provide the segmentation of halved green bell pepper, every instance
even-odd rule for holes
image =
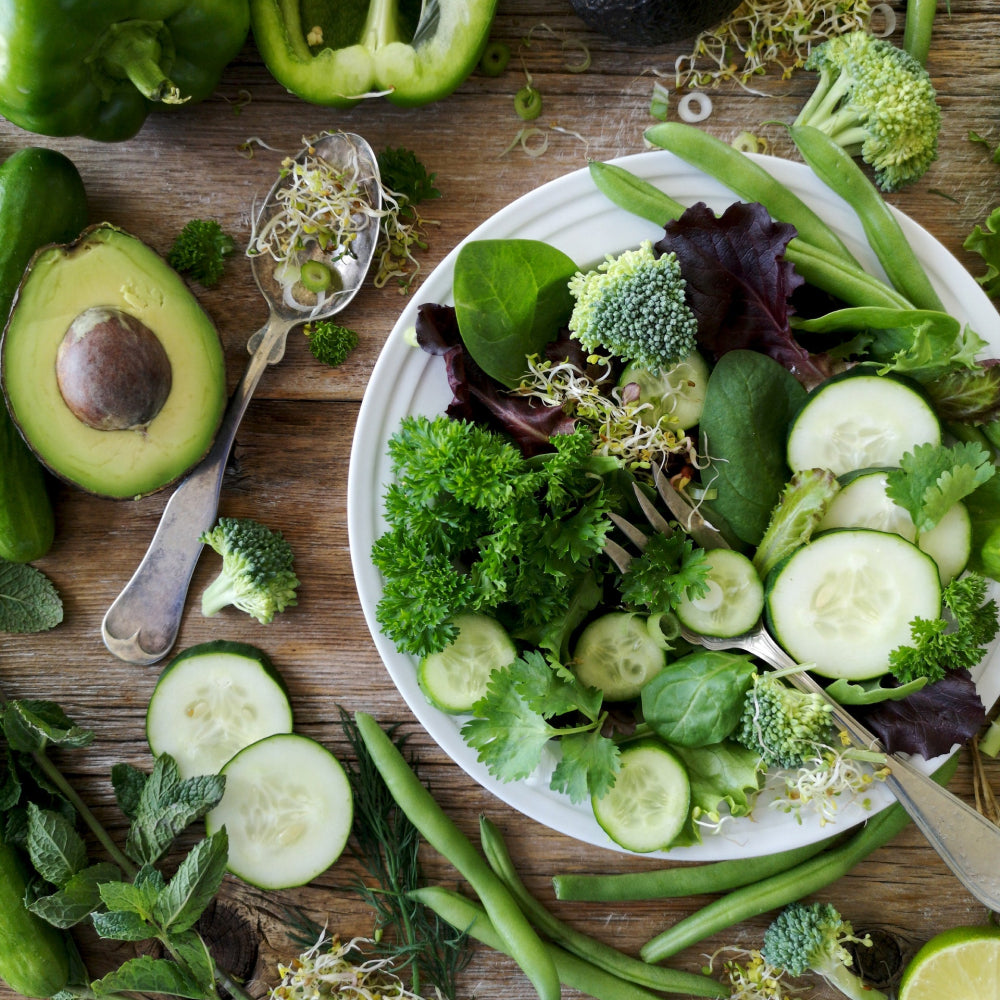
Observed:
[[[383,96],[401,106],[422,105],[449,95],[473,71],[487,43],[497,0],[379,0],[250,0],[253,37],[269,71],[286,89],[310,103],[346,108],[369,96]]]
[[[225,65],[240,51],[249,31],[249,0],[0,0],[0,115],[30,132],[53,136],[79,135],[102,141],[123,141],[138,132],[151,109],[204,100],[215,88]]]

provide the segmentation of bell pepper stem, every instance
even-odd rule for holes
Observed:
[[[115,23],[109,29],[100,50],[100,58],[105,71],[119,78],[127,77],[147,99],[167,104],[180,104],[186,101],[175,84],[168,77],[163,64],[170,60],[164,49],[162,22],[130,20]]]

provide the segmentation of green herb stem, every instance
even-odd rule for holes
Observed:
[[[38,766],[73,806],[100,844],[128,878],[134,878],[138,871],[137,867],[114,842],[104,827],[61,772],[44,751],[33,751],[31,755]]]

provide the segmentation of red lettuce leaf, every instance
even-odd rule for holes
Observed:
[[[987,714],[969,671],[963,668],[950,671],[942,680],[930,684],[898,701],[884,701],[858,712],[858,716],[890,752],[905,752],[931,759],[950,750],[956,744],[965,744],[986,724]]]
[[[675,253],[687,286],[687,301],[699,322],[698,345],[716,360],[730,350],[747,349],[766,354],[783,365],[802,383],[811,387],[832,373],[828,362],[822,355],[811,354],[794,339],[789,321],[791,295],[805,282],[783,255],[788,243],[797,233],[793,226],[773,221],[764,207],[757,203],[734,202],[719,217],[701,201],[684,211],[679,218],[666,224],[664,237],[655,245],[659,253]]]
[[[445,411],[449,417],[482,424],[504,432],[512,438],[525,457],[553,450],[549,440],[552,435],[574,432],[575,420],[558,407],[546,406],[527,397],[513,395],[501,384],[485,373],[472,357],[461,340],[453,306],[426,304],[419,307],[415,324],[417,343],[427,353],[442,357],[453,396]]]

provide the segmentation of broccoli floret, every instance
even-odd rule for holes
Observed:
[[[771,671],[754,675],[754,681],[745,698],[742,716],[733,737],[742,745],[760,754],[762,761],[768,766],[792,768],[801,766],[807,758],[814,755],[817,747],[828,743],[834,728],[831,716],[831,706],[820,694],[800,691],[791,687]]]
[[[218,283],[223,273],[225,259],[235,248],[235,241],[223,231],[219,223],[214,220],[197,219],[187,222],[176,239],[168,254],[168,263],[177,271],[188,274],[205,287],[210,287]]]
[[[851,1000],[888,1000],[885,994],[867,986],[851,968],[853,960],[845,945],[850,943],[871,946],[871,939],[855,937],[851,924],[843,919],[835,907],[825,903],[793,903],[786,907],[765,932],[761,954],[769,965],[797,977],[810,970],[818,974]]]
[[[609,256],[597,269],[586,273],[579,272],[569,281],[569,288],[576,301],[569,323],[570,333],[590,351],[604,349],[622,360],[635,361],[655,374],[691,354],[696,345],[697,320],[685,300],[686,284],[676,257],[672,252],[656,257],[651,241],[644,241],[638,249],[626,251],[617,257]]]
[[[222,568],[218,577],[207,587],[202,596],[202,613],[210,617],[229,604],[252,616],[264,625],[270,623],[276,613],[296,604],[295,592],[299,581],[292,568],[293,554],[289,544],[280,531],[274,531],[257,521],[249,518],[220,517],[215,527],[198,538],[222,556]]]
[[[359,339],[355,332],[330,320],[330,319],[311,322],[305,326],[304,331],[308,339],[310,352],[320,362],[333,367],[339,366],[358,345]]]
[[[828,39],[812,51],[804,66],[819,73],[818,85],[794,121],[796,125],[809,125],[825,132],[853,156],[859,156],[874,170],[876,184],[884,191],[894,191],[922,176],[937,156],[937,141],[942,119],[933,84],[925,68],[907,52],[888,41],[859,30]]]

